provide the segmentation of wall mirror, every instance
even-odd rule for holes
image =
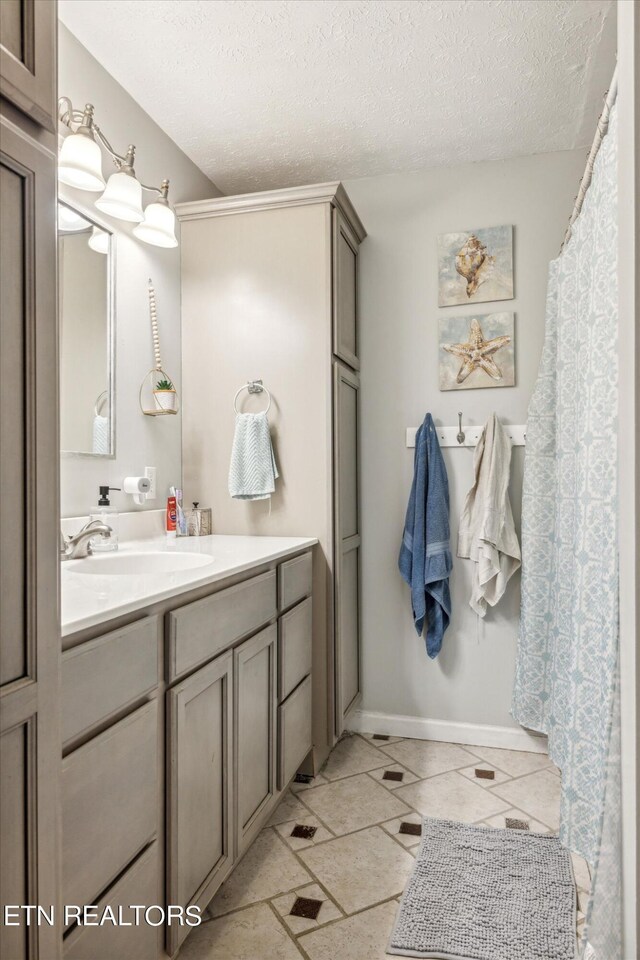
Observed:
[[[60,443],[63,454],[110,458],[115,455],[114,388],[115,355],[114,290],[115,255],[113,234],[102,224],[61,200],[58,204],[58,259],[60,338]]]

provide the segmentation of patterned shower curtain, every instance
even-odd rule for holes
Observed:
[[[545,341],[538,377],[528,412],[522,516],[522,605],[520,634],[512,712],[518,723],[549,735],[549,755],[562,772],[560,841],[586,858],[595,873],[586,934],[599,959],[608,960],[621,956],[619,912],[619,757],[615,756],[619,736],[618,669],[617,468],[617,113],[614,105],[608,130],[596,158],[592,180],[571,236],[559,257],[550,264],[547,300]],[[602,897],[611,898],[604,910]]]

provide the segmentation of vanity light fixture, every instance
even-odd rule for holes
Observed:
[[[60,182],[76,188],[93,192],[104,191],[94,204],[100,211],[112,217],[136,224],[134,235],[143,242],[162,247],[174,247],[178,245],[175,233],[175,214],[168,200],[169,180],[163,180],[160,188],[147,186],[137,179],[134,168],[135,147],[130,144],[124,156],[117,154],[94,120],[94,106],[86,104],[84,111],[74,110],[70,98],[63,97],[58,100],[58,118],[70,131],[63,142],[59,154],[58,175]],[[116,168],[106,184],[102,172],[102,148],[106,151]],[[143,190],[157,194],[143,212],[142,204]]]

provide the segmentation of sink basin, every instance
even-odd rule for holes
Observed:
[[[70,572],[89,575],[108,576],[140,576],[177,573],[213,564],[213,558],[201,554],[173,551],[141,552],[95,554],[83,559],[65,561],[63,568]]]

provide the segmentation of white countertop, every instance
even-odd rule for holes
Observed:
[[[72,562],[61,562],[62,637],[146,607],[154,603],[202,586],[213,583],[312,546],[318,542],[316,538],[214,535],[207,537],[170,538],[164,536],[120,543],[118,554],[149,552],[176,551],[211,557],[211,564],[169,573],[114,575],[83,574],[73,571]]]

